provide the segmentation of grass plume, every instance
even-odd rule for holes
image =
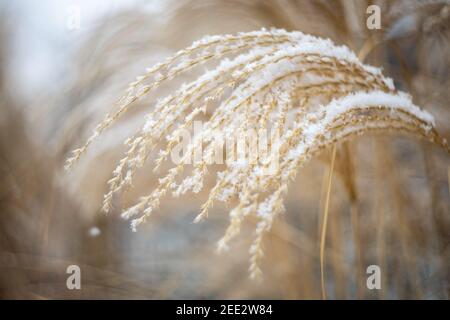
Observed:
[[[129,85],[125,95],[119,101],[116,111],[106,116],[83,146],[75,150],[66,163],[66,168],[70,168],[105,130],[112,125],[138,100],[143,100],[152,91],[197,66],[217,60],[215,68],[205,72],[198,78],[182,86],[172,94],[158,101],[147,115],[145,125],[126,141],[128,150],[119,162],[108,183],[110,189],[104,196],[103,211],[111,211],[113,197],[131,186],[137,170],[143,166],[151,153],[160,145],[164,145],[155,162],[155,173],[165,163],[179,141],[179,133],[190,128],[196,119],[206,118],[202,132],[192,140],[181,162],[168,170],[159,181],[159,185],[149,194],[140,198],[136,204],[122,212],[122,218],[130,219],[134,231],[158,208],[163,197],[169,193],[179,196],[189,191],[199,192],[208,173],[207,166],[215,147],[212,137],[218,132],[237,132],[250,126],[258,129],[275,128],[280,131],[280,140],[271,146],[279,160],[279,165],[275,174],[267,174],[269,165],[260,163],[244,164],[225,163],[224,170],[217,173],[216,182],[195,221],[200,222],[208,216],[208,211],[217,200],[238,199],[238,204],[230,210],[230,225],[218,243],[218,249],[223,251],[238,233],[244,220],[250,215],[257,216],[255,236],[250,249],[250,276],[257,277],[262,273],[259,266],[263,255],[263,240],[277,216],[284,211],[283,196],[287,193],[289,184],[300,168],[321,151],[347,139],[366,133],[390,131],[415,135],[440,145],[449,151],[448,143],[437,134],[433,116],[415,105],[408,94],[396,90],[391,79],[383,75],[380,69],[362,63],[347,46],[336,46],[332,41],[300,33],[276,29],[264,30],[230,35],[207,37],[180,51],[162,63],[150,68]],[[186,174],[186,164],[198,146],[203,146],[203,158]]]

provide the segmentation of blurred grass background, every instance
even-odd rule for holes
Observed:
[[[398,87],[412,94],[416,103],[435,115],[440,133],[449,138],[450,14],[448,1],[436,1],[430,4],[419,1],[296,1],[292,0],[120,1],[90,3],[86,1],[44,1],[38,10],[34,1],[0,3],[0,189],[0,297],[13,299],[92,298],[110,299],[163,298],[235,298],[320,299],[319,233],[330,154],[328,150],[302,170],[291,187],[286,203],[287,211],[275,224],[264,245],[263,282],[248,279],[248,250],[255,221],[249,220],[228,253],[215,255],[215,244],[228,224],[227,207],[216,206],[208,220],[200,225],[191,223],[207,193],[191,195],[166,203],[138,233],[132,233],[127,222],[117,217],[121,207],[152,189],[158,177],[144,170],[126,199],[111,216],[104,216],[99,210],[110,174],[123,149],[121,142],[142,119],[143,112],[151,107],[152,100],[139,104],[132,114],[112,128],[71,173],[64,172],[63,165],[68,152],[85,140],[95,125],[112,106],[131,80],[144,69],[206,34],[226,33],[276,27],[327,37],[358,52],[368,38],[379,44],[367,56],[367,62],[384,68],[386,74],[394,79]],[[326,285],[329,298],[394,299],[448,299],[450,292],[449,156],[436,146],[407,137],[386,135],[362,137],[339,145],[333,183],[326,253]],[[372,31],[365,28],[366,8],[374,2],[382,7],[382,30]],[[66,285],[66,267],[72,264],[80,265],[82,275],[82,290],[67,290]],[[366,289],[366,267],[372,264],[380,265],[382,272],[382,290]],[[67,8],[73,4],[81,9],[80,30],[66,29]],[[162,88],[161,95],[171,91],[176,83]]]

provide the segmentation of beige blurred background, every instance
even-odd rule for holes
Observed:
[[[320,299],[319,233],[330,154],[329,149],[301,170],[286,199],[286,211],[275,224],[264,244],[263,279],[255,282],[248,277],[248,250],[256,223],[250,218],[228,253],[215,254],[215,244],[228,226],[228,207],[217,205],[203,224],[191,223],[208,192],[166,201],[152,219],[136,233],[131,232],[128,223],[119,217],[120,210],[154,187],[158,177],[151,173],[151,165],[140,172],[134,187],[108,217],[100,212],[102,198],[112,171],[124,149],[123,142],[143,120],[143,115],[157,98],[169,93],[180,82],[162,87],[159,92],[142,102],[126,117],[109,130],[72,171],[64,172],[63,165],[69,151],[83,143],[94,127],[114,105],[129,83],[146,68],[207,34],[228,33],[274,27],[300,31],[329,38],[358,52],[369,39],[380,42],[366,58],[367,62],[384,68],[385,74],[393,78],[397,87],[412,94],[416,103],[434,115],[441,133],[449,139],[450,4],[446,1],[341,1],[273,0],[91,1],[0,1],[0,230],[0,297],[14,299],[123,299],[224,298]],[[339,145],[332,191],[326,253],[326,286],[329,299],[448,299],[450,292],[449,156],[440,148],[415,138],[389,135],[375,136],[368,135]],[[382,8],[382,30],[371,31],[366,28],[366,7],[374,2]],[[366,267],[374,263],[382,269],[382,290],[366,289]],[[80,266],[82,290],[68,290],[66,268],[73,264]],[[197,70],[179,81],[188,81],[202,70]],[[70,20],[79,12],[79,25]]]

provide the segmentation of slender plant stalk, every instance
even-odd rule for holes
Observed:
[[[328,217],[330,200],[331,189],[334,166],[336,155],[336,145],[333,145],[331,161],[329,172],[328,180],[328,184],[326,197],[324,210],[322,222],[321,239],[320,244],[320,261],[321,277],[321,281],[322,299],[326,301],[326,292],[324,274],[324,266],[325,258],[324,256],[325,250],[326,234]]]
[[[321,285],[322,299],[326,301],[326,292],[324,274],[324,270],[325,256],[324,258],[326,239],[326,234],[328,218],[330,196],[333,172],[334,168],[334,164],[336,155],[336,145],[333,145],[331,162],[329,171],[328,180],[328,184],[326,197],[325,204],[322,221],[321,237],[320,242],[320,259],[321,281]],[[358,58],[363,62],[365,58],[374,47],[375,47],[377,43],[374,39],[370,38],[364,42],[364,44],[358,54]]]

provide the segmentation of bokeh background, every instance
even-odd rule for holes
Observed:
[[[131,232],[128,223],[118,217],[120,210],[154,187],[158,177],[151,173],[151,165],[142,170],[133,188],[108,217],[99,211],[110,174],[124,149],[123,142],[143,120],[143,112],[150,109],[157,98],[171,91],[177,83],[162,87],[160,92],[141,102],[132,113],[107,131],[73,170],[65,172],[62,166],[70,151],[84,142],[94,127],[114,105],[129,83],[146,68],[207,34],[228,33],[274,27],[300,31],[329,38],[358,52],[366,46],[371,48],[365,61],[384,68],[384,73],[394,79],[397,87],[412,94],[415,102],[436,117],[438,129],[444,137],[450,138],[450,5],[449,1],[279,0],[177,0],[130,1],[44,0],[0,1],[0,297],[11,299],[121,299],[226,298],[320,299],[319,235],[330,155],[329,149],[301,170],[286,199],[286,211],[275,224],[264,243],[263,280],[255,281],[248,278],[248,250],[256,222],[250,218],[228,252],[220,255],[215,253],[215,244],[228,225],[228,207],[217,205],[203,224],[191,223],[207,193],[203,192],[164,202],[161,208],[138,233]],[[334,299],[448,299],[450,292],[450,268],[449,155],[437,146],[409,137],[388,135],[374,136],[369,135],[339,144],[332,190],[325,270],[328,297]],[[382,269],[382,290],[366,289],[366,267],[373,263]],[[66,289],[66,267],[73,264],[81,266],[82,290]],[[366,9],[371,3],[381,6],[382,30],[368,30]],[[79,26],[71,20],[78,12]],[[192,79],[196,71],[180,80]]]

